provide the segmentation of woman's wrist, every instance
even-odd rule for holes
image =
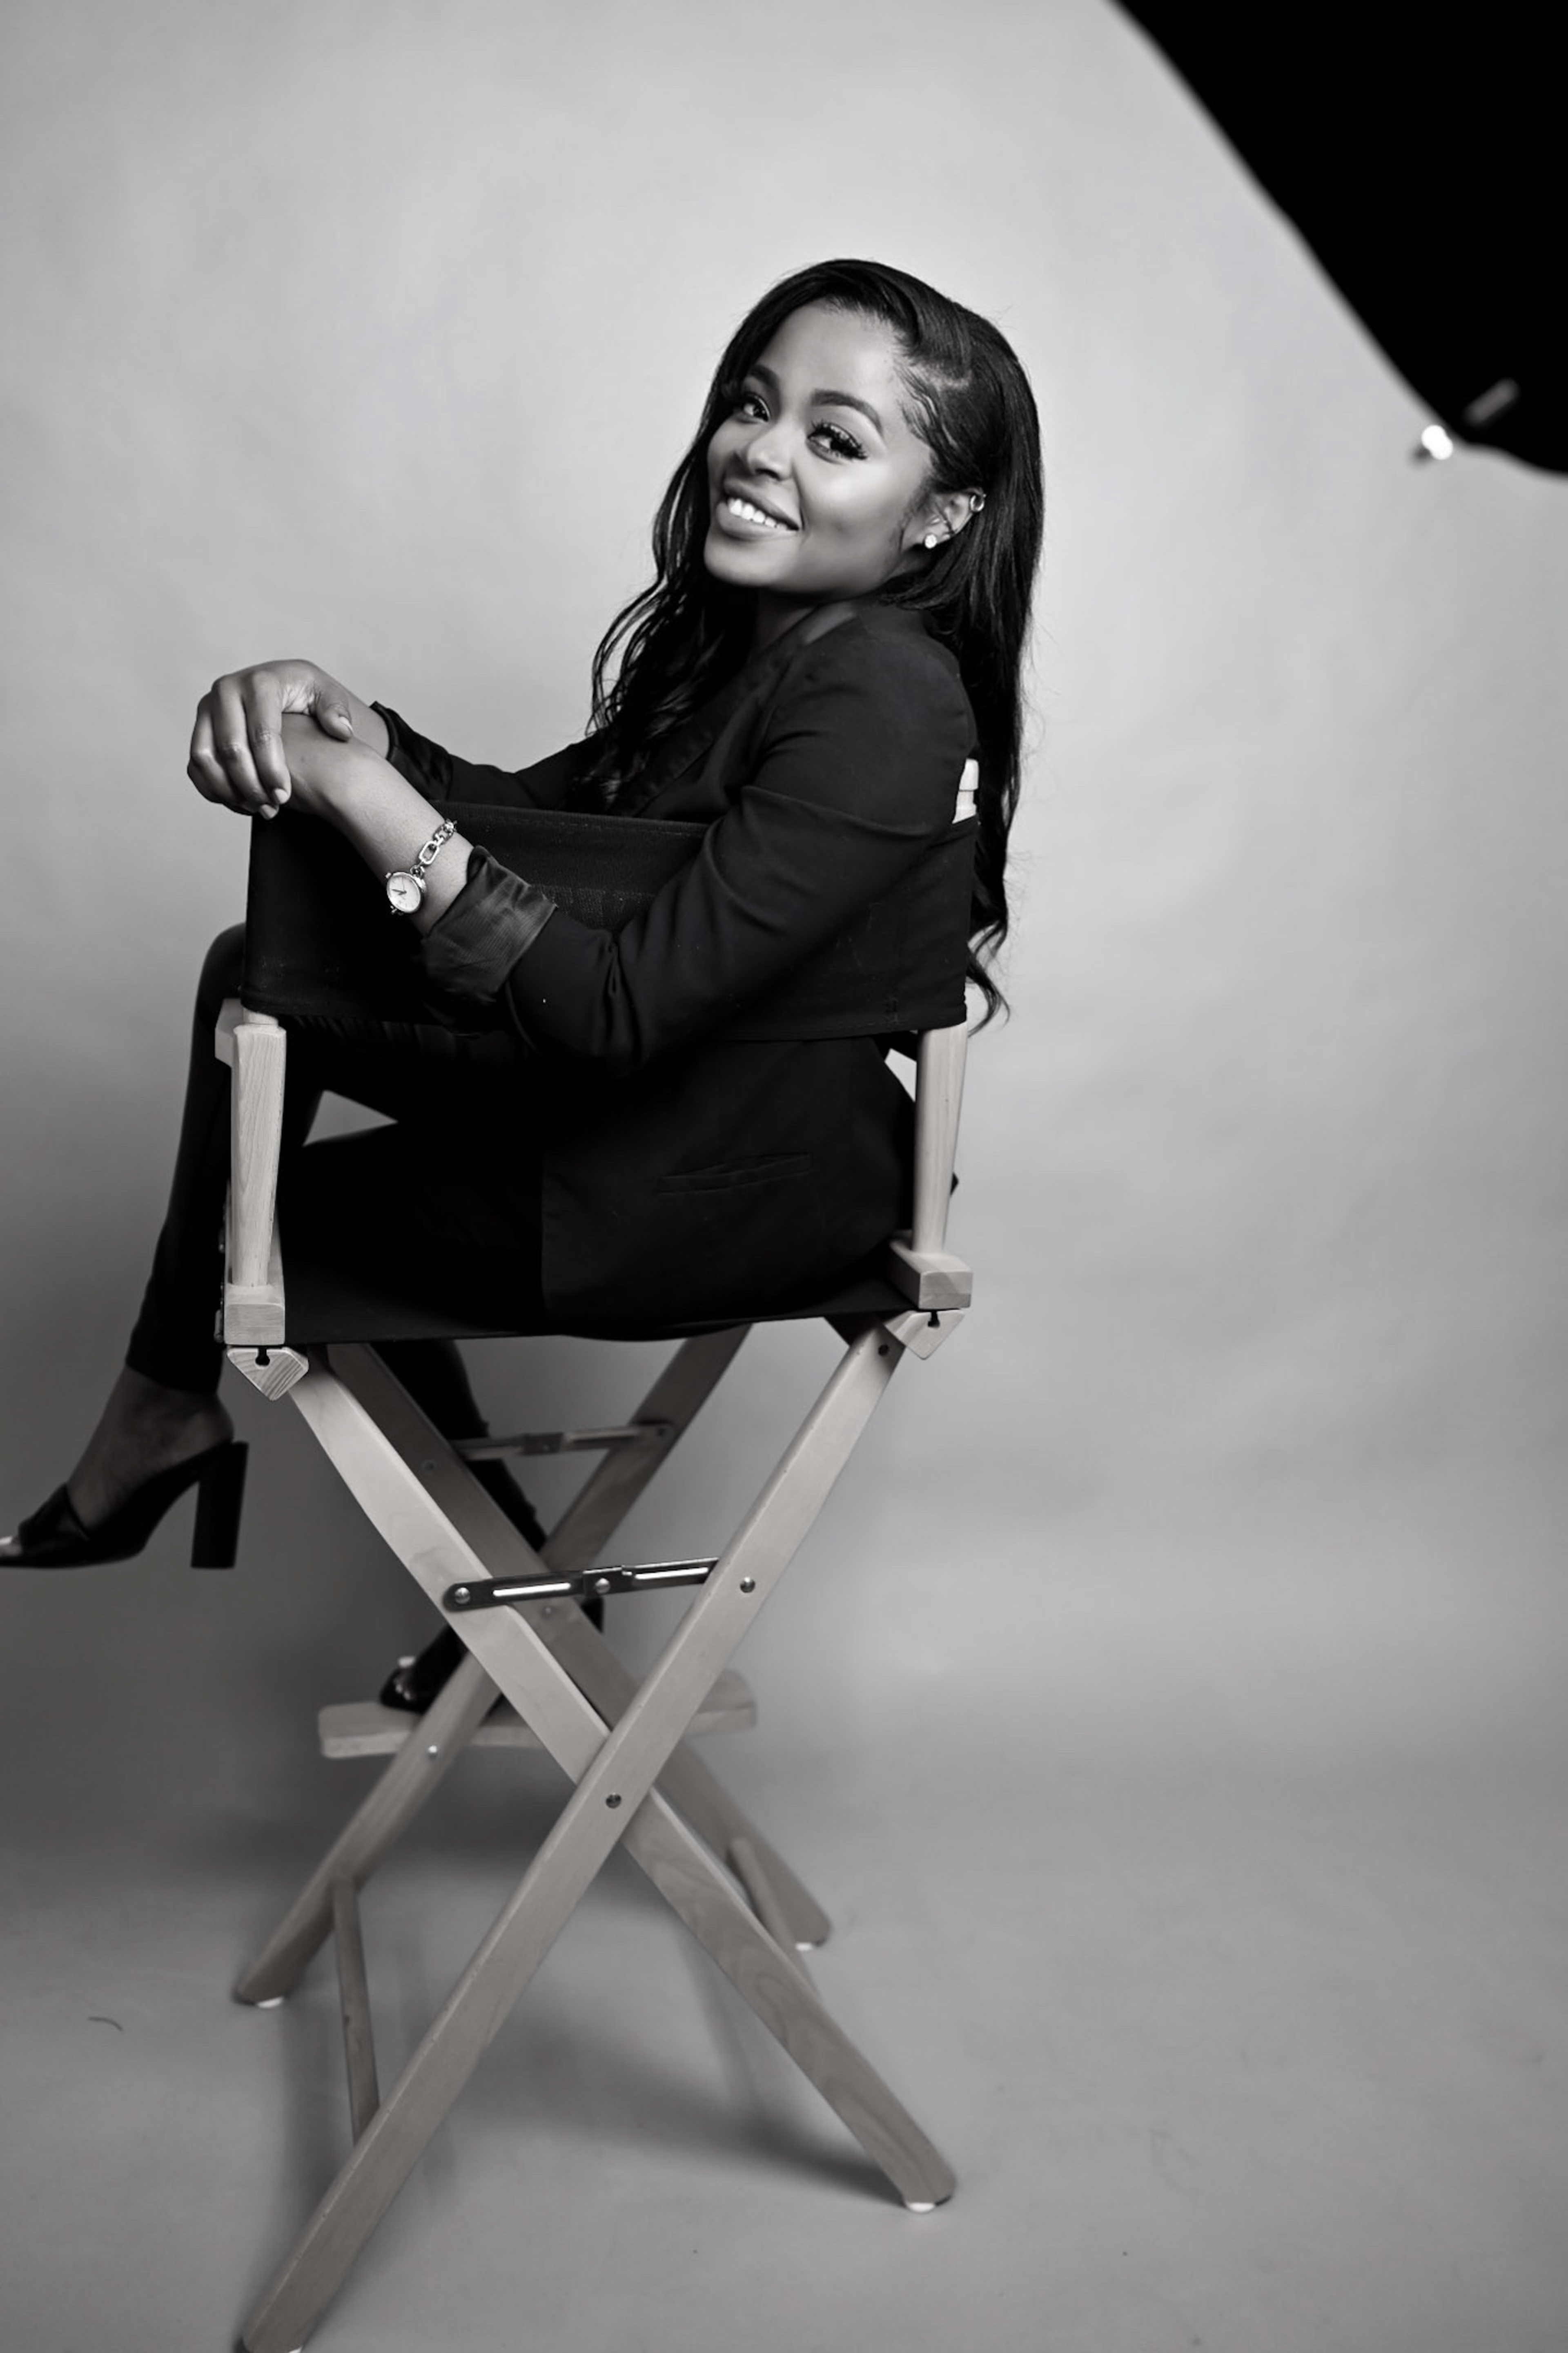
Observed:
[[[410,919],[421,935],[427,934],[458,898],[466,885],[472,843],[454,829],[424,872],[425,890],[419,905]]]
[[[443,823],[442,813],[384,760],[368,754],[347,764],[330,815],[377,877],[412,871],[419,853]],[[459,894],[466,881],[470,842],[456,831],[445,839],[423,873],[424,893],[409,918],[420,934],[427,931]]]
[[[384,758],[359,741],[333,741],[321,735],[311,722],[284,720],[285,744],[300,807],[332,824],[350,842],[378,878],[410,869],[443,821],[443,813]],[[427,931],[458,895],[466,881],[469,842],[455,833],[444,841],[423,877],[425,890],[410,919],[421,932]]]

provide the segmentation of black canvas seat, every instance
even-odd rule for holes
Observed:
[[[287,1339],[296,1348],[355,1341],[374,1345],[384,1341],[447,1337],[460,1340],[558,1336],[641,1342],[673,1340],[733,1326],[734,1317],[675,1320],[656,1324],[567,1324],[557,1316],[524,1322],[512,1315],[490,1322],[478,1314],[460,1313],[399,1287],[395,1271],[378,1281],[306,1255],[289,1256]],[[897,1314],[910,1304],[881,1268],[879,1253],[821,1292],[773,1305],[749,1320],[772,1322],[840,1321],[858,1316]]]

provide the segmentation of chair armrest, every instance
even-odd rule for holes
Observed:
[[[960,1023],[921,1035],[917,1056],[914,1197],[912,1229],[890,1241],[887,1269],[889,1277],[918,1308],[937,1311],[968,1306],[973,1293],[972,1269],[944,1247],[966,1056],[967,1027]]]
[[[222,1338],[228,1347],[280,1345],[286,1335],[282,1271],[277,1230],[276,1198],[280,1154],[287,1043],[286,1032],[271,1016],[253,1013],[230,999],[220,1013],[214,1049],[232,1068],[230,1185],[227,1208]]]
[[[889,1281],[920,1310],[936,1312],[965,1308],[973,1303],[973,1271],[967,1261],[946,1250],[917,1252],[905,1236],[897,1236],[889,1242],[885,1271]]]

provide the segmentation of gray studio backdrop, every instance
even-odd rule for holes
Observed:
[[[891,0],[741,12],[689,0],[400,5],[20,0],[7,12],[5,192],[5,1186],[0,1516],[24,1512],[67,1470],[120,1355],[163,1203],[195,968],[243,890],[245,828],[195,800],[182,775],[192,704],[220,669],[304,652],[468,754],[516,763],[581,732],[595,639],[646,572],[647,525],[731,322],[775,275],[830,252],[869,253],[913,269],[999,320],[1033,375],[1047,424],[1050,521],[1034,667],[1036,753],[1017,833],[1011,1019],[974,1050],[955,1235],[978,1267],[974,1314],[937,1360],[910,1366],[747,1657],[777,1731],[830,1745],[892,1708],[1007,1740],[1021,1698],[1068,1739],[1344,1754],[1358,1744],[1486,1741],[1550,1719],[1563,1655],[1563,986],[1560,487],[1500,461],[1407,462],[1423,416],[1157,56],[1103,0],[942,8]],[[79,1821],[114,1800],[89,1785],[96,1754],[155,1805],[178,1788],[262,1786],[322,1699],[354,1695],[419,1622],[411,1588],[327,1479],[296,1416],[240,1395],[256,1483],[238,1577],[191,1579],[172,1531],[139,1566],[6,1590],[13,1727],[44,1741]],[[737,1393],[637,1525],[650,1549],[717,1542],[831,1354],[819,1335],[760,1338]],[[477,1351],[483,1393],[504,1420],[620,1410],[649,1373],[647,1352]],[[61,1693],[99,1711],[96,1746],[53,1732]]]

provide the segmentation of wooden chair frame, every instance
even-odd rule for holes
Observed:
[[[926,1033],[917,1050],[914,1224],[889,1244],[888,1271],[908,1308],[840,1323],[844,1356],[640,1686],[571,1599],[456,1609],[452,1588],[588,1569],[735,1357],[748,1326],[687,1338],[622,1429],[587,1433],[605,1455],[536,1554],[368,1345],[290,1348],[275,1209],[288,1035],[278,1021],[229,1002],[219,1023],[216,1049],[233,1069],[233,1147],[222,1328],[230,1361],[267,1398],[290,1397],[374,1526],[470,1651],[237,1982],[237,1998],[264,2007],[281,2001],[329,1934],[337,1946],[353,2147],[242,2331],[247,2353],[289,2353],[301,2346],[611,1850],[623,1846],[916,2212],[950,2197],[955,2179],[942,2156],[822,2004],[800,1955],[828,1935],[827,1915],[694,1752],[688,1736],[748,1629],[814,1522],[900,1362],[934,1352],[970,1303],[971,1271],[945,1247],[966,1040],[964,1025]],[[397,2081],[383,2096],[377,2086],[356,1894],[478,1730],[500,1694],[574,1782],[574,1793]]]

